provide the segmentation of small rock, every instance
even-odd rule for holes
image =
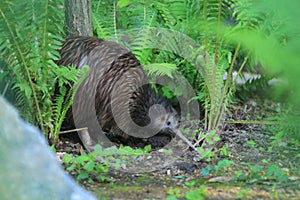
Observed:
[[[121,168],[125,170],[126,168],[127,170],[127,168],[126,164],[122,163],[124,164],[121,164]]]
[[[171,175],[171,170],[169,168],[166,172],[167,175]]]
[[[208,182],[222,182],[220,183],[224,182],[227,182],[231,181],[232,178],[228,177],[225,177],[222,176],[218,177],[214,177],[209,179]]]

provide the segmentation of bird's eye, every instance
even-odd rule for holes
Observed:
[[[167,125],[170,126],[171,124],[171,122],[169,121],[167,121]]]

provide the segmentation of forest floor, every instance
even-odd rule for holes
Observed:
[[[300,199],[300,143],[295,139],[291,139],[289,134],[282,134],[282,130],[277,129],[275,125],[257,124],[238,124],[224,123],[224,127],[221,135],[221,140],[216,147],[215,155],[208,159],[200,159],[198,154],[188,149],[175,161],[154,171],[142,173],[142,172],[133,173],[117,170],[111,168],[103,175],[109,178],[105,181],[95,181],[92,183],[88,181],[80,181],[79,183],[92,192],[100,199],[207,199]],[[260,102],[250,101],[232,110],[231,114],[227,116],[227,121],[232,120],[256,120],[261,121],[267,119],[271,119],[278,111],[279,105],[266,100]],[[61,136],[60,144],[57,150],[57,154],[61,157],[67,153],[75,156],[80,154],[84,151],[77,137],[69,136]],[[76,178],[76,172],[69,172]]]

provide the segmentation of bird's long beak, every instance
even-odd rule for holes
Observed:
[[[179,138],[183,140],[187,145],[188,143],[189,148],[190,147],[197,152],[198,152],[198,151],[189,139],[186,138],[179,129],[174,129],[169,131],[175,134],[174,135],[178,136]]]

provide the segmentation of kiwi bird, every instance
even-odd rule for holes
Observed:
[[[146,75],[138,59],[127,49],[123,46],[115,42],[92,37],[77,36],[68,38],[60,49],[61,58],[57,63],[58,65],[65,66],[75,65],[78,69],[86,65],[90,68],[89,74],[80,86],[75,95],[72,107],[69,111],[65,121],[70,121],[71,117],[74,120],[76,128],[88,127],[88,128],[78,132],[81,140],[87,150],[92,151],[95,145],[102,142],[103,147],[108,139],[103,135],[121,135],[126,138],[129,135],[143,138],[147,138],[159,132],[163,132],[173,134],[178,130],[179,122],[179,117],[177,112],[166,99],[156,94],[150,86]]]

